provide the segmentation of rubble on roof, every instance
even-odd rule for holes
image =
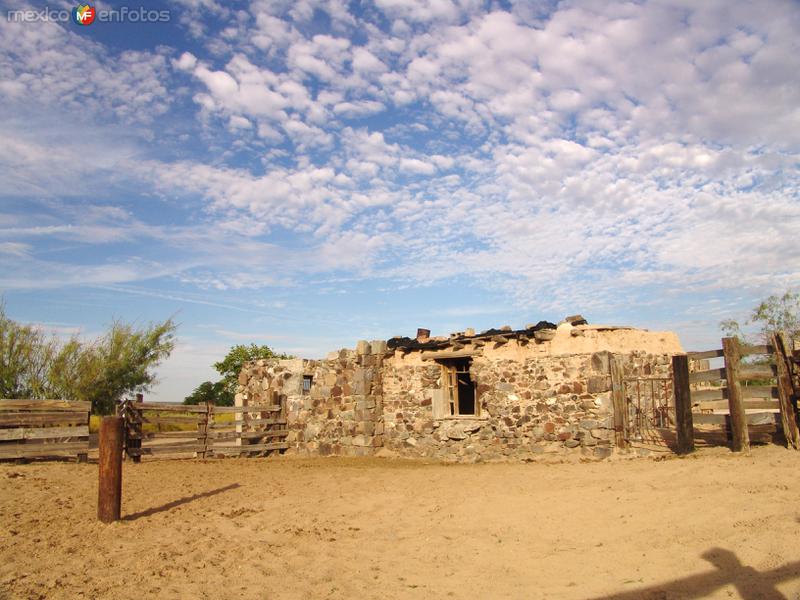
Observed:
[[[463,332],[454,333],[447,337],[430,337],[430,331],[426,329],[418,329],[418,338],[413,338],[398,336],[392,338],[387,341],[387,348],[391,350],[401,349],[406,351],[419,350],[433,350],[454,347],[458,349],[466,343],[480,343],[490,341],[501,345],[511,339],[524,340],[525,344],[533,337],[535,333],[544,330],[555,330],[558,326],[551,322],[542,320],[534,325],[528,325],[523,329],[515,330],[508,326],[504,326],[498,329],[493,328],[477,334],[471,328]],[[582,324],[586,323],[585,319],[578,316]]]

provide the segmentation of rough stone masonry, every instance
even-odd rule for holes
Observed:
[[[289,452],[307,455],[367,456],[376,454],[470,462],[481,460],[531,459],[545,455],[573,454],[603,459],[613,452],[614,437],[609,362],[612,356],[623,365],[625,376],[670,376],[670,356],[683,351],[675,333],[653,332],[631,328],[589,325],[578,315],[555,325],[543,321],[516,331],[506,327],[476,334],[472,329],[433,339],[425,329],[414,338],[398,337],[386,341],[358,342],[356,348],[331,353],[323,360],[293,359],[260,360],[246,365],[240,375],[236,405],[257,407],[271,403],[274,393],[286,399]]]

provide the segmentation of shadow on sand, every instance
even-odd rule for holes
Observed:
[[[720,548],[711,548],[700,556],[711,563],[715,570],[660,584],[605,596],[595,597],[589,600],[659,600],[676,596],[682,598],[703,598],[726,585],[732,585],[742,600],[790,600],[775,588],[777,584],[794,579],[800,578],[800,561],[787,564],[769,571],[760,572],[751,567],[742,564],[734,552]]]
[[[158,513],[168,511],[179,506],[192,502],[196,500],[209,497],[240,487],[240,484],[234,483],[223,487],[189,496],[183,497],[165,504],[142,511],[121,517],[123,521],[132,521],[141,518],[151,516]]]

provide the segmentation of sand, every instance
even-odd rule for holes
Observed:
[[[735,456],[723,448],[707,449],[694,457],[579,464],[496,464],[451,466],[376,459],[246,459],[159,461],[124,467],[123,522],[105,526],[95,520],[97,466],[63,463],[0,465],[0,597],[5,598],[522,598],[800,598],[800,477],[800,454],[773,446],[755,449],[750,456]]]

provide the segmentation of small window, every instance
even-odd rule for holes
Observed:
[[[443,360],[440,363],[442,367],[442,410],[443,416],[478,416],[479,410],[474,383],[471,378],[470,373],[471,358]]]
[[[313,376],[309,375],[304,375],[303,378],[303,389],[302,387],[303,394],[309,394],[311,389],[313,380]]]

